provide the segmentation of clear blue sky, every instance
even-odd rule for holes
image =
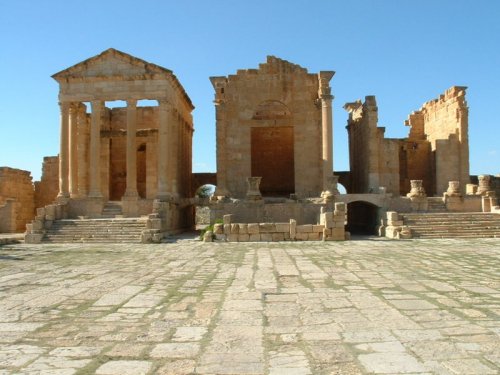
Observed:
[[[376,95],[379,108],[379,124],[386,127],[386,137],[405,137],[409,129],[402,124],[409,114],[453,85],[468,86],[470,150],[471,174],[500,173],[499,119],[500,101],[500,0],[360,0],[356,1],[308,0],[191,0],[187,1],[71,0],[0,0],[0,164],[30,170],[35,179],[40,179],[42,156],[57,155],[59,147],[59,110],[57,102],[58,86],[50,75],[112,47],[174,71],[195,105],[194,171],[215,171],[215,126],[212,88],[208,76],[233,74],[238,69],[255,68],[271,54],[305,67],[311,72],[333,69],[337,72],[331,83],[334,95],[334,154],[336,170],[347,170],[349,165],[346,126],[347,113],[341,108],[345,103],[369,95]]]

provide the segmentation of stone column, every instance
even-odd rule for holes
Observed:
[[[168,176],[168,159],[169,123],[169,117],[171,106],[169,102],[165,99],[158,100],[159,104],[159,120],[158,143],[158,158],[157,177],[158,181],[157,194],[157,199],[162,200],[168,200],[171,196],[171,192],[169,191]]]
[[[66,102],[61,102],[60,105],[61,120],[60,137],[59,169],[59,189],[58,198],[68,198],[69,196],[68,182],[69,172],[68,156],[69,142],[69,113],[70,103]]]
[[[319,78],[319,97],[321,101],[322,115],[322,144],[323,176],[323,191],[326,192],[329,186],[328,178],[333,175],[333,119],[332,102],[334,97],[331,94],[331,90],[329,83],[335,72],[331,71],[323,71],[318,74]]]
[[[174,197],[178,197],[179,162],[181,158],[182,147],[181,142],[181,126],[179,122],[178,115],[171,107],[168,122],[169,120],[168,152],[168,176],[170,187],[171,192]]]
[[[77,141],[78,137],[77,128],[77,124],[78,112],[79,108],[78,103],[71,103],[69,110],[69,191],[71,197],[78,197],[78,150]]]
[[[79,103],[78,110],[77,120],[78,134],[78,145],[77,150],[78,156],[78,183],[77,181],[78,189],[78,194],[81,198],[87,196],[88,166],[86,156],[86,151],[88,143],[88,133],[87,124],[86,107],[83,103]]]
[[[137,168],[136,137],[137,109],[137,100],[127,100],[127,128],[126,151],[126,186],[125,197],[138,197],[137,184]]]
[[[216,188],[214,194],[215,197],[220,196],[228,196],[229,194],[227,189],[226,170],[226,149],[225,145],[227,141],[226,136],[225,107],[225,100],[219,99],[214,101],[216,110],[216,146],[217,168],[217,175]]]
[[[101,176],[100,153],[100,137],[101,119],[104,103],[103,101],[92,101],[91,104],[92,109],[91,120],[90,143],[90,158],[89,173],[90,177],[89,192],[89,197],[98,198],[102,198],[101,185]]]

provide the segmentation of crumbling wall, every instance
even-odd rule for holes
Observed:
[[[32,181],[31,172],[7,167],[0,167],[0,207],[4,207],[0,212],[0,220],[3,224],[1,230],[7,232],[23,232],[27,223],[34,219],[35,214],[34,199],[34,190]]]
[[[384,139],[385,127],[378,127],[378,109],[375,96],[366,96],[364,104],[359,101],[348,103],[343,107],[349,112],[348,127],[351,179],[351,193],[368,193],[378,191],[378,187],[385,187],[388,193],[399,194],[399,159],[398,155],[399,145],[397,140]]]
[[[43,159],[41,180],[34,183],[35,187],[34,196],[34,204],[37,209],[53,203],[58,195],[59,187],[59,160],[58,156],[48,156]]]
[[[416,170],[409,169],[401,173],[406,173],[410,179],[423,179],[425,187],[426,180],[432,182],[433,187],[426,189],[428,193],[440,195],[447,189],[449,181],[459,181],[461,190],[464,194],[466,185],[469,181],[469,158],[468,135],[468,109],[465,94],[466,87],[453,86],[437,99],[425,103],[421,109],[411,114],[405,124],[411,127],[409,134],[408,141],[410,143],[426,140],[430,143],[431,153],[430,159],[432,164],[428,174],[424,176],[418,176],[428,158],[418,160],[414,159],[421,158],[422,154],[408,155],[408,163],[416,166]]]

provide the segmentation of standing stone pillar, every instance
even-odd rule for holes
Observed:
[[[331,71],[322,71],[318,73],[319,83],[319,90],[318,94],[321,101],[322,115],[322,138],[323,182],[323,191],[326,192],[329,186],[328,178],[332,176],[333,172],[333,119],[332,102],[334,97],[331,94],[331,90],[329,83],[335,72]]]
[[[225,100],[219,99],[214,101],[216,110],[216,146],[217,168],[217,175],[216,188],[214,194],[215,197],[219,196],[223,197],[229,195],[227,188],[226,165],[227,158],[225,145],[227,141],[226,132],[225,109]]]
[[[78,137],[77,128],[77,124],[78,112],[79,108],[78,103],[71,103],[69,110],[69,191],[71,197],[78,197],[78,152],[77,141]]]
[[[127,127],[126,150],[126,186],[125,197],[138,197],[137,184],[137,169],[136,136],[137,110],[137,100],[127,100]]]
[[[77,120],[77,129],[78,144],[77,148],[78,168],[77,175],[78,173],[78,183],[77,181],[78,195],[81,197],[87,197],[88,166],[86,156],[86,151],[88,143],[88,133],[87,124],[86,107],[83,103],[79,103],[78,107]]]
[[[68,181],[69,167],[68,160],[69,138],[69,113],[70,103],[66,102],[61,102],[60,105],[61,117],[60,140],[59,167],[59,189],[58,198],[69,198]]]
[[[101,119],[104,103],[101,101],[92,101],[91,104],[92,109],[91,120],[90,143],[90,159],[89,172],[90,177],[89,190],[89,197],[96,198],[102,198],[101,185],[101,176],[100,153],[100,137]]]
[[[164,201],[169,199],[171,196],[168,183],[168,159],[169,123],[170,104],[166,99],[162,99],[158,101],[159,103],[159,121],[158,144],[158,159],[157,176],[158,180],[157,193],[157,199]]]
[[[179,160],[181,157],[181,143],[179,124],[177,113],[175,113],[171,107],[170,112],[169,120],[168,153],[168,179],[170,183],[170,189],[173,196],[176,197],[178,196],[178,189],[179,167],[178,169]]]

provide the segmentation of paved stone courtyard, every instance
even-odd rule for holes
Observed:
[[[0,374],[287,374],[498,374],[500,367],[500,240],[442,240],[392,241],[368,240],[343,242],[207,244],[181,238],[174,243],[158,245],[12,245],[0,247]]]

